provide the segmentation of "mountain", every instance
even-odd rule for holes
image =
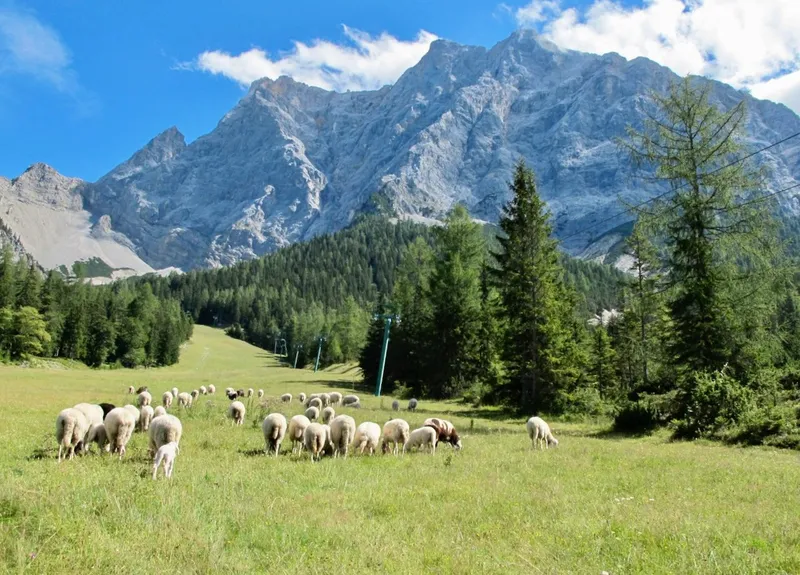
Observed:
[[[612,141],[630,125],[638,128],[650,103],[648,92],[664,90],[677,76],[666,68],[642,57],[629,61],[616,54],[596,55],[563,50],[527,31],[519,31],[490,49],[466,46],[443,40],[434,42],[426,56],[392,85],[375,91],[336,93],[304,85],[285,77],[255,81],[238,104],[222,118],[213,131],[188,145],[178,130],[172,127],[98,181],[75,186],[89,221],[112,223],[115,243],[150,267],[217,267],[253,257],[297,241],[341,229],[362,212],[379,211],[422,222],[439,219],[457,202],[466,203],[475,218],[495,222],[508,195],[507,183],[514,163],[522,156],[536,171],[541,193],[548,202],[567,252],[602,259],[618,240],[627,217],[614,219],[583,231],[620,210],[619,198],[636,203],[664,191],[655,185],[633,177],[632,167]],[[726,108],[747,99],[749,144],[757,148],[800,131],[800,118],[784,106],[755,99],[724,84],[712,82],[712,101]],[[800,138],[757,156],[770,171],[769,188],[777,189],[800,180]],[[792,215],[800,209],[788,195],[780,199]],[[57,192],[41,191],[41,200]]]

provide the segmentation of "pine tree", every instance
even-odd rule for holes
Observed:
[[[41,306],[40,293],[42,286],[42,281],[40,273],[32,263],[25,272],[24,276],[20,277],[21,285],[17,298],[17,305],[20,307],[32,307],[37,309]]]
[[[3,249],[2,259],[0,262],[0,308],[14,309],[16,306],[16,282],[14,260],[13,253],[8,245]]]
[[[49,342],[50,336],[46,329],[46,325],[38,310],[32,307],[21,307],[14,313],[13,326],[13,334],[11,349],[11,357],[15,359],[27,359],[33,356],[41,355]]]
[[[86,353],[86,363],[93,367],[98,367],[102,365],[114,348],[115,342],[115,335],[112,323],[108,318],[105,303],[101,297],[96,297],[89,305]]]
[[[603,398],[606,399],[615,398],[618,394],[619,390],[615,365],[616,354],[611,344],[611,339],[606,329],[603,325],[598,325],[594,330],[592,337],[591,373],[597,384],[597,388]]]

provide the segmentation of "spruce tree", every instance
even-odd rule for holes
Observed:
[[[13,333],[11,349],[11,357],[15,359],[27,359],[33,356],[41,356],[50,340],[50,336],[46,329],[46,325],[38,310],[32,307],[21,307],[14,313],[13,326]]]
[[[16,307],[16,282],[14,260],[13,252],[11,250],[10,246],[6,246],[3,251],[2,258],[0,261],[0,308],[5,308],[12,309]]]
[[[20,307],[32,307],[37,309],[41,306],[40,293],[42,286],[42,279],[40,273],[33,263],[30,265],[24,273],[19,279],[21,284],[17,298],[17,305]]]

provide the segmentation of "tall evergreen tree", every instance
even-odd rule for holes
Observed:
[[[40,293],[42,285],[42,281],[40,273],[34,264],[30,264],[19,279],[20,287],[17,297],[17,306],[22,307],[28,307],[39,308],[41,304],[40,297]]]
[[[2,258],[0,261],[0,308],[6,308],[13,309],[16,305],[16,281],[13,251],[12,253],[10,246],[6,246],[3,251]]]

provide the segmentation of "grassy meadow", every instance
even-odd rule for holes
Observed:
[[[177,366],[151,370],[92,370],[55,364],[46,368],[0,367],[0,572],[81,573],[98,570],[108,573],[484,573],[647,574],[670,573],[800,573],[800,459],[796,452],[733,448],[705,442],[670,442],[663,433],[639,439],[606,435],[600,425],[550,422],[561,447],[534,453],[525,433],[523,418],[509,420],[493,410],[476,410],[454,403],[420,402],[418,413],[400,413],[414,428],[433,414],[451,419],[462,435],[465,450],[456,454],[445,444],[434,454],[323,459],[318,465],[283,452],[279,458],[266,458],[260,424],[267,412],[280,411],[289,416],[303,412],[298,403],[280,404],[274,398],[284,392],[347,391],[358,385],[358,371],[343,367],[317,372],[281,368],[271,354],[198,325]],[[145,434],[135,433],[125,460],[94,454],[57,465],[54,426],[58,411],[82,401],[128,404],[127,385],[148,385],[156,401],[173,385],[186,392],[210,382],[217,386],[217,395],[198,398],[192,410],[170,409],[183,421],[184,431],[172,481],[151,481]],[[221,392],[227,386],[265,389],[265,405],[250,401],[245,426],[235,427],[225,417],[228,401]],[[336,409],[361,421],[383,423],[392,417],[390,396],[379,399],[361,391],[363,409]]]

